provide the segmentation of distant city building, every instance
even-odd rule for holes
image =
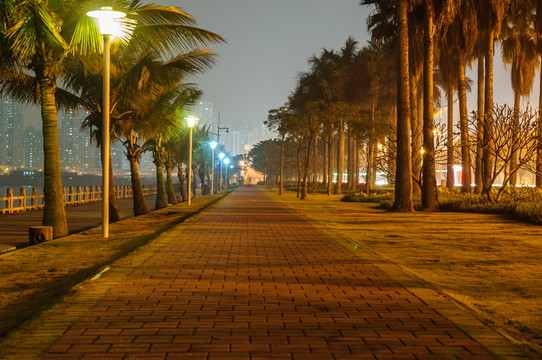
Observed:
[[[96,146],[96,140],[91,138],[89,132],[83,132],[82,137],[83,147],[84,151],[82,168],[79,169],[80,172],[87,173],[99,173],[101,170],[101,149]],[[111,163],[115,166],[114,162]]]
[[[102,170],[101,148],[97,147],[96,140],[91,138],[89,130],[81,130],[81,125],[87,114],[84,108],[80,107],[76,109],[64,112],[59,112],[60,118],[60,134],[59,138],[60,142],[60,156],[62,168],[66,170],[89,174],[101,174]],[[110,147],[112,164],[114,170],[126,169],[123,163],[124,156],[124,148],[120,142],[113,142]]]
[[[30,169],[43,169],[43,135],[42,131],[37,130],[33,127],[27,127],[25,130],[25,135],[24,140],[25,144],[24,149],[24,162],[23,167]]]
[[[23,117],[23,106],[8,96],[5,96],[0,99],[0,165],[15,167],[22,167],[24,164],[24,140]]]
[[[234,156],[238,154],[241,147],[240,140],[240,133],[237,131],[228,131],[230,132],[221,134],[221,142],[225,148],[227,152]]]
[[[79,108],[60,113],[60,134],[59,138],[60,146],[60,157],[62,168],[66,170],[77,171],[80,169],[84,169],[85,145],[86,142],[80,130],[81,124],[85,116],[84,109]]]
[[[214,118],[214,111],[212,102],[204,101],[197,101],[193,106],[194,116],[200,119],[200,124],[211,125],[211,131],[215,133],[217,125]]]

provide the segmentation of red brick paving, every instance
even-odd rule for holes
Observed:
[[[45,359],[291,359],[493,359],[486,350],[404,288],[391,280],[377,268],[368,264],[315,228],[307,221],[272,200],[254,188],[242,188],[232,194],[217,207],[190,223],[173,230],[175,240],[152,257],[111,290],[101,303],[75,324],[45,355]]]

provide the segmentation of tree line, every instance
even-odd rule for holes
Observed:
[[[279,155],[289,147],[295,148],[299,198],[306,198],[311,175],[313,185],[320,179],[328,194],[341,194],[342,174],[347,173],[346,188],[353,191],[359,182],[360,172],[365,174],[366,191],[370,192],[375,186],[377,173],[382,173],[395,188],[394,209],[400,211],[413,211],[413,194],[420,192],[423,210],[438,210],[438,200],[436,163],[446,168],[446,186],[454,187],[454,163],[461,163],[461,192],[484,194],[492,201],[497,200],[506,186],[517,186],[519,169],[535,173],[537,187],[542,187],[542,124],[540,109],[521,108],[520,101],[531,93],[536,72],[542,60],[542,0],[362,0],[361,5],[370,7],[372,11],[366,22],[371,39],[362,47],[350,37],[340,50],[325,49],[308,60],[309,70],[299,73],[295,87],[282,107],[270,110],[265,125],[278,133]],[[497,43],[504,63],[509,70],[514,99],[513,106],[495,104],[493,98],[493,65]],[[284,157],[280,156],[276,170],[279,189],[282,193],[284,174]],[[443,108],[448,108],[446,123],[436,124],[435,115]],[[478,103],[467,105],[467,95],[476,86]],[[467,78],[467,67],[475,67],[477,75],[476,81]],[[492,189],[497,178],[504,180],[496,198]],[[459,104],[459,119],[454,119],[453,107],[456,100]],[[338,180],[331,184],[335,172]]]
[[[176,167],[182,189],[182,199],[187,200],[184,170],[188,161],[188,128],[184,121],[188,107],[201,96],[201,91],[192,83],[193,77],[213,67],[216,55],[205,47],[210,44],[225,42],[220,35],[198,27],[193,17],[179,8],[143,3],[139,0],[118,0],[113,2],[113,8],[127,14],[120,22],[124,34],[111,44],[111,139],[122,143],[129,161],[134,195],[134,214],[139,215],[149,211],[143,195],[138,166],[143,151],[151,151],[156,168],[158,190],[156,208],[178,202],[173,190],[172,173]],[[8,94],[20,102],[38,105],[41,109],[44,142],[44,202],[43,225],[53,226],[54,237],[67,235],[68,231],[64,206],[59,153],[57,109],[73,109],[82,106],[88,113],[81,126],[88,131],[92,141],[101,147],[102,131],[102,46],[97,23],[85,14],[100,7],[95,1],[80,0],[76,1],[0,0],[0,94]],[[199,172],[203,186],[208,176],[209,152],[202,146],[209,136],[208,128],[200,125],[194,129],[194,175]],[[110,222],[119,220],[114,193],[114,183],[110,185]],[[110,182],[114,179],[110,165]]]

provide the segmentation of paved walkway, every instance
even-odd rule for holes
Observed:
[[[108,292],[91,311],[86,312],[45,355],[44,359],[313,359],[492,359],[486,350],[404,288],[391,280],[377,268],[366,263],[307,222],[254,188],[241,188],[212,209],[177,227],[147,248],[148,255]],[[126,264],[135,263],[143,254],[135,254],[125,260]]]

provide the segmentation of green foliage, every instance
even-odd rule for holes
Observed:
[[[535,188],[507,188],[503,194],[501,200],[490,202],[487,198],[487,196],[475,194],[461,194],[456,191],[452,191],[444,189],[439,192],[439,201],[440,209],[446,211],[455,211],[484,213],[503,214],[519,220],[523,220],[538,224],[542,224],[542,192]],[[493,189],[495,193],[498,191]]]
[[[255,170],[264,174],[269,178],[274,178],[279,174],[280,168],[280,140],[267,140],[257,143],[249,153],[249,155],[252,159],[252,166]]]
[[[486,195],[470,193],[465,194],[461,193],[459,189],[451,189],[443,188],[439,190],[438,198],[440,211],[447,211],[498,214],[509,216],[515,219],[531,222],[537,224],[542,224],[542,191],[535,188],[506,188],[500,201],[489,201]],[[347,202],[371,202],[380,203],[380,208],[387,209],[391,209],[393,202],[393,193],[389,192],[378,194],[367,195],[363,192],[346,194],[341,200]],[[415,196],[414,201],[416,210],[420,208],[420,198]],[[491,190],[496,194],[498,189]]]
[[[381,203],[385,201],[392,200],[393,198],[393,193],[388,192],[380,193],[375,193],[367,195],[366,193],[362,192],[354,192],[346,194],[342,199],[341,197],[341,201],[346,202],[368,202]]]

